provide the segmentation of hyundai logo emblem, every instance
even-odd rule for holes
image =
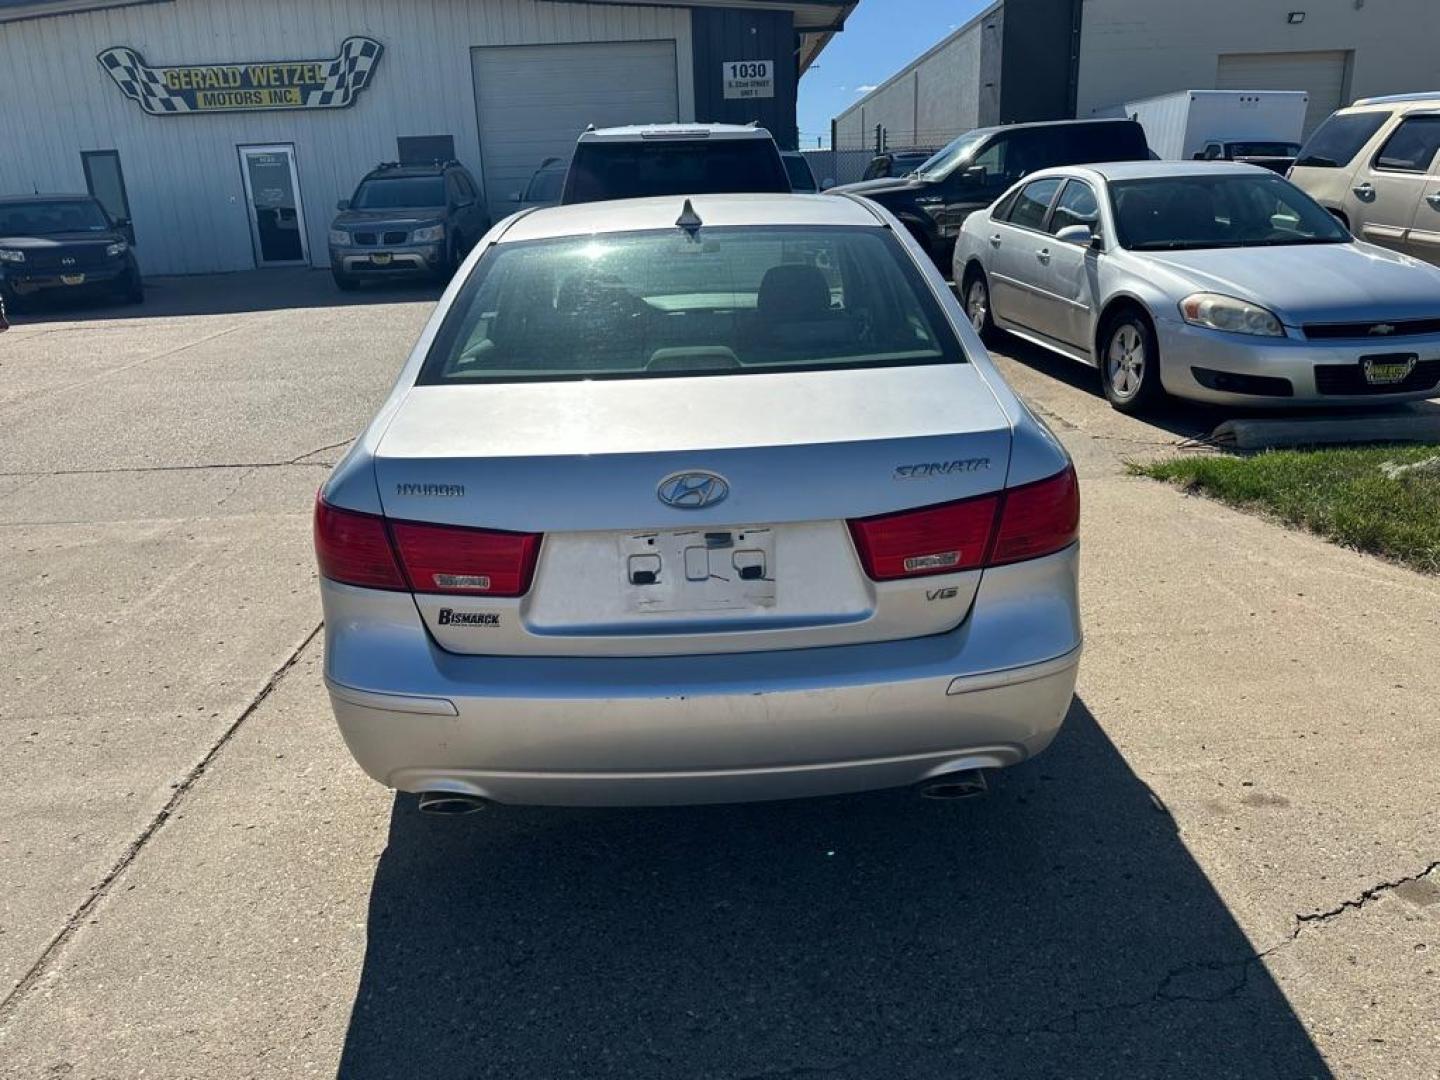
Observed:
[[[66,256],[61,259],[62,265],[69,266],[75,265],[76,259],[73,257]]]
[[[699,509],[722,502],[729,495],[729,484],[722,476],[706,471],[686,471],[671,474],[663,479],[657,487],[657,497],[665,504],[680,509]]]

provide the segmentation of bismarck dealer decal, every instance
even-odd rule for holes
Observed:
[[[186,65],[150,67],[132,47],[115,46],[102,51],[96,58],[126,96],[137,102],[146,114],[160,116],[210,112],[300,109],[328,109],[349,107],[366,87],[384,48],[374,39],[355,35],[342,41],[339,55],[332,59]]]
[[[438,624],[445,625],[480,627],[498,627],[500,623],[500,615],[496,613],[459,611],[448,608],[440,608],[438,615]]]
[[[926,479],[931,477],[979,471],[990,468],[990,460],[987,456],[982,458],[962,459],[938,462],[920,463],[897,466],[894,471],[894,478],[898,480],[907,479]]]

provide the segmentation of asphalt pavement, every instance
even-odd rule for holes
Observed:
[[[7,692],[0,705],[0,1077],[661,1077],[1440,1076],[1440,583],[1125,473],[1125,460],[1186,450],[1218,417],[1180,408],[1150,424],[1115,415],[1083,369],[1016,344],[1001,365],[1074,453],[1084,489],[1082,594],[1089,642],[1064,732],[1041,758],[993,777],[988,797],[940,804],[904,792],[751,806],[597,811],[506,808],[458,819],[429,819],[358,772],[338,736],[323,692],[309,520],[313,491],[385,393],[436,297],[424,286],[340,297],[324,274],[288,272],[157,282],[145,308],[45,311],[0,338],[0,669]]]

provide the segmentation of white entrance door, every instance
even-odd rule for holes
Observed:
[[[308,243],[293,146],[287,144],[238,146],[241,171],[257,267],[308,264]]]
[[[596,127],[671,122],[678,120],[676,50],[673,39],[627,42],[479,47],[472,49],[472,56],[486,199],[495,221],[517,209],[511,197],[524,189],[533,173],[550,157],[568,163],[578,135],[591,123]]]

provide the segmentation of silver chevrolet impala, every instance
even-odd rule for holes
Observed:
[[[967,217],[956,247],[954,273],[973,324],[986,337],[997,327],[1099,368],[1101,385],[1112,404],[1121,411],[1142,412],[1167,394],[1216,403],[1263,406],[1380,404],[1428,397],[1440,392],[1440,268],[1357,240],[1306,193],[1268,170],[1242,163],[1149,161],[1050,169],[1030,174],[988,209]]]
[[[319,493],[314,524],[326,628],[325,678],[342,733],[359,764],[383,785],[421,794],[421,808],[441,812],[502,803],[639,805],[755,800],[946,782],[1021,761],[1050,744],[1071,701],[1082,640],[1077,603],[1078,483],[1065,451],[1000,379],[957,302],[903,228],[877,206],[849,197],[728,194],[601,203],[523,212],[495,226],[452,281],[380,412]]]

